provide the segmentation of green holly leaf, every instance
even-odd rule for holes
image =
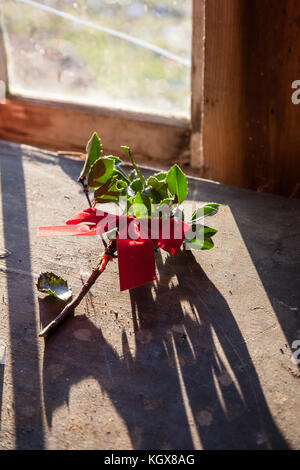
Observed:
[[[111,177],[114,171],[114,160],[109,157],[104,157],[97,160],[92,166],[89,173],[88,180],[88,186],[91,188],[97,188],[106,183]]]
[[[94,132],[88,143],[86,147],[86,153],[87,151],[85,163],[82,171],[80,175],[79,179],[85,177],[89,172],[91,167],[100,157],[102,149],[102,146],[101,141],[96,132]]]
[[[131,181],[131,182],[138,178],[138,175],[135,169],[134,169],[132,170],[131,170],[128,176],[129,181]]]
[[[210,227],[199,224],[200,225],[193,225],[189,231],[186,234],[185,244],[187,248],[195,249],[206,250],[213,248],[214,244],[211,238],[218,232],[218,230]]]
[[[127,176],[124,171],[120,169],[122,168],[116,167],[115,167],[113,172],[113,176],[116,176],[118,179],[124,181],[128,186],[130,183],[130,182]]]
[[[158,172],[160,173],[156,173],[152,176],[154,177],[159,181],[165,181],[167,176],[167,172]]]
[[[165,199],[169,197],[168,191],[168,187],[165,181],[166,180],[160,180],[154,175],[148,178],[147,182],[147,186],[150,186],[152,190],[159,194],[160,199],[158,202],[163,199]]]
[[[102,157],[105,158],[109,158],[113,160],[115,164],[115,167],[118,167],[122,165],[123,163],[123,162],[119,157],[112,155],[106,155]]]
[[[155,204],[159,204],[159,203],[161,200],[162,199],[158,192],[157,192],[152,188],[149,186],[147,186],[142,192],[142,194],[146,196],[150,199],[151,203]]]
[[[173,197],[171,198],[166,198],[162,200],[159,204],[159,207],[162,207],[163,205],[167,205],[169,206],[174,203],[174,199]]]
[[[130,187],[134,193],[136,193],[140,191],[142,191],[143,187],[142,182],[138,177],[137,179],[135,179],[131,182]]]
[[[197,224],[197,236],[200,237],[206,238],[210,238],[215,235],[218,231],[219,230],[206,226],[198,226]]]
[[[176,163],[171,168],[168,173],[166,178],[166,182],[168,186],[168,189],[171,195],[177,195],[178,203],[180,204],[184,201],[187,196],[188,190],[188,185],[186,177],[182,171]]]
[[[211,238],[197,239],[196,237],[196,239],[189,241],[185,241],[185,245],[186,249],[206,250],[212,249],[214,246],[214,244]]]
[[[120,188],[127,189],[128,186],[126,181],[122,180],[123,179],[118,179],[117,182],[117,186]]]
[[[145,195],[138,192],[135,197],[132,205],[131,208],[136,218],[148,218],[151,213],[151,202],[149,198]]]
[[[205,225],[196,225],[192,227],[197,229],[193,231],[197,232],[196,233],[197,238],[201,239],[202,238],[209,238],[213,237],[217,232],[218,234],[218,230],[214,228],[208,227]]]
[[[202,206],[193,212],[191,219],[191,223],[196,223],[205,217],[214,215],[218,212],[219,206],[219,204],[213,203],[209,203]]]
[[[219,230],[210,227],[199,224],[193,224],[190,229],[186,234],[186,239],[189,240],[196,238],[202,239],[206,238],[210,238],[215,235],[218,231]]]
[[[39,291],[60,299],[60,300],[67,301],[72,297],[72,290],[68,286],[67,282],[61,277],[51,272],[45,272],[40,274],[37,283],[37,288]]]
[[[121,194],[127,186],[122,180],[118,180],[116,176],[111,177],[106,183],[99,188],[94,191],[94,203],[104,203],[117,201]]]

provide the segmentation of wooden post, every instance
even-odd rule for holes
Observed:
[[[244,0],[207,0],[206,4],[205,33],[205,62],[203,123],[202,127],[203,137],[203,149],[205,164],[201,172],[202,177],[239,186],[248,186],[248,175],[243,174],[243,166],[244,150],[243,146],[244,136],[241,130],[244,125],[243,111],[245,106],[245,99],[242,86],[244,60],[242,45],[243,35],[241,19],[241,10]]]
[[[200,12],[202,1],[193,0],[196,14],[193,37],[196,45],[193,49],[198,58],[194,58],[193,74],[198,69],[198,78],[193,79],[192,93],[196,94],[192,109],[192,166],[200,168],[199,175],[220,182],[252,189],[282,194],[293,197],[300,196],[300,105],[293,104],[291,97],[293,92],[292,83],[296,80],[300,80],[299,53],[300,47],[300,9],[299,2],[294,0],[205,0],[205,40],[203,89],[199,71],[204,52],[200,48],[197,30],[203,31],[203,19]],[[199,140],[202,145],[197,147]]]
[[[0,102],[3,97],[3,92],[5,97],[8,87],[8,82],[7,63],[7,59],[4,41],[4,36],[3,19],[0,11]]]
[[[190,143],[191,161],[191,167],[200,169],[201,172],[204,167],[204,160],[202,140],[203,110],[204,99],[203,95],[204,89],[204,47],[205,25],[205,0],[193,0],[192,17],[192,58],[191,81],[191,139]]]

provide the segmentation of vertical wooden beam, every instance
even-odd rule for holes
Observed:
[[[293,91],[291,87],[294,80],[300,80],[300,5],[299,0],[250,0],[244,1],[243,21],[244,93],[247,98],[246,108],[247,126],[245,157],[245,172],[252,175],[250,183],[253,188],[265,191],[300,197],[300,105],[293,104],[291,97]]]
[[[4,41],[4,35],[3,18],[0,10],[0,104],[4,97],[5,98],[7,90],[8,90],[8,81],[7,62],[7,58],[5,46]]]
[[[205,0],[193,0],[192,17],[192,58],[191,81],[191,140],[190,144],[191,160],[191,167],[202,169],[204,165],[203,156],[202,135],[203,111],[204,69],[204,48],[205,26]]]
[[[273,192],[290,196],[300,195],[300,106],[292,103],[292,82],[300,79],[300,6],[298,0],[206,0],[205,11],[204,107],[202,113],[202,140],[203,146],[200,176],[225,183],[268,192]]]
[[[245,106],[245,98],[243,94],[242,77],[244,63],[243,59],[241,11],[243,0],[207,0],[206,5],[205,32],[205,65],[204,88],[204,113],[202,130],[203,134],[203,151],[205,164],[201,170],[201,176],[225,183],[242,186],[248,186],[248,179],[243,170],[243,141],[244,137],[240,130],[244,123],[243,111]]]

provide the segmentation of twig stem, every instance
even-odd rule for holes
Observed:
[[[68,304],[66,306],[59,315],[42,330],[40,331],[39,336],[40,337],[48,338],[64,321],[74,313],[74,310],[79,304],[83,298],[88,292],[98,278],[105,269],[108,263],[114,256],[116,249],[116,239],[110,241],[105,251],[101,256],[101,261],[97,266],[92,272],[89,278],[82,287],[80,291],[76,297]]]
[[[78,182],[80,182],[82,184],[84,193],[85,193],[90,209],[92,206],[89,196],[88,184],[87,186],[85,179],[87,178],[83,177],[84,178],[80,177],[78,178]]]
[[[78,179],[78,182],[82,184],[84,193],[85,193],[88,203],[90,208],[92,208],[92,204],[89,197],[89,191],[88,186],[86,182],[86,178],[85,176],[83,177],[80,176]],[[101,236],[100,235],[105,251],[107,248],[107,244],[103,237]]]

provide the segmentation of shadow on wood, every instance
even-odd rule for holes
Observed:
[[[31,271],[31,258],[29,236],[29,227],[24,176],[21,148],[12,165],[7,165],[0,159],[0,165],[2,196],[3,226],[5,247],[13,254],[6,259],[7,273],[6,277],[8,302],[10,341],[10,351],[12,363],[12,375],[15,422],[15,449],[42,449],[44,445],[41,396],[37,341],[36,321]],[[15,268],[10,272],[10,266],[15,266],[17,255],[20,269],[20,275]],[[22,272],[29,273],[29,275],[23,275]],[[21,302],[17,292],[21,294]],[[15,197],[14,191],[19,195]]]
[[[68,404],[71,386],[91,376],[99,383],[98,412],[101,413],[101,389],[107,394],[128,429],[133,449],[190,449],[202,447],[206,449],[253,449],[288,448],[272,419],[254,368],[239,329],[224,298],[208,278],[190,252],[183,252],[176,257],[167,257],[165,262],[157,256],[160,280],[156,285],[145,285],[130,291],[135,329],[136,351],[132,351],[129,346],[126,331],[122,330],[123,354],[118,356],[113,346],[86,316],[74,317],[46,342],[43,369],[44,399],[48,423],[51,427],[53,413],[64,404]],[[40,313],[43,323],[47,322],[51,313],[50,301],[40,301]],[[90,341],[78,341],[73,334],[76,328],[89,331]],[[53,369],[63,369],[63,374],[53,377]],[[80,399],[89,401],[88,392]],[[175,274],[173,286],[168,285]],[[93,312],[100,317],[102,312]]]

